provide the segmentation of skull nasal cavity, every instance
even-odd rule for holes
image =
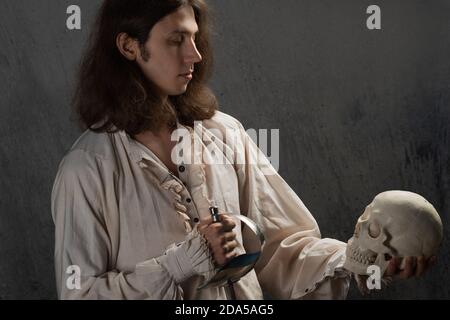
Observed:
[[[369,234],[371,237],[376,238],[380,235],[381,231],[380,227],[378,223],[377,223],[374,222],[369,225]]]

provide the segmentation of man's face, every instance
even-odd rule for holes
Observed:
[[[149,39],[145,44],[145,50],[148,54],[147,58],[144,52],[135,59],[137,63],[147,78],[157,87],[162,97],[180,95],[186,91],[194,70],[194,65],[202,60],[201,54],[198,51],[195,44],[195,38],[198,31],[198,26],[196,22],[193,8],[188,5],[181,7],[176,11],[165,17],[156,24],[151,30]]]

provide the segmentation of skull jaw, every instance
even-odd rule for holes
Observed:
[[[362,275],[366,275],[368,267],[376,261],[377,255],[376,253],[368,249],[364,250],[360,248],[357,244],[356,245],[353,237],[348,242],[346,250],[346,259],[344,263],[344,268],[350,271],[355,274]]]
[[[373,251],[369,249],[362,249],[354,242],[354,238],[351,238],[348,242],[346,250],[346,260],[344,263],[344,268],[350,271],[355,274],[360,275],[368,275],[368,267],[375,265],[380,268],[380,275],[383,275],[387,268],[389,261],[385,259],[385,254],[393,254],[390,252],[384,252],[378,253]]]
[[[389,263],[389,260],[386,260],[385,255],[385,254],[378,254],[378,255],[375,261],[374,265],[378,266],[380,269],[380,275],[383,276],[386,270]],[[387,254],[389,253],[385,253]]]

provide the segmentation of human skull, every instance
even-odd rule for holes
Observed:
[[[376,196],[371,204],[367,206],[364,212],[358,219],[353,236],[348,242],[346,253],[347,257],[344,266],[348,270],[359,275],[367,275],[369,265],[376,265],[380,267],[381,276],[383,275],[387,267],[390,257],[424,256],[428,258],[436,253],[441,243],[443,236],[442,222],[435,208],[423,197],[415,193],[404,191],[386,191]]]

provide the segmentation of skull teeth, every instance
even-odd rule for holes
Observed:
[[[351,255],[350,258],[355,261],[361,264],[368,265],[374,262],[375,260],[375,256],[367,255],[362,253],[357,249],[351,251]]]

